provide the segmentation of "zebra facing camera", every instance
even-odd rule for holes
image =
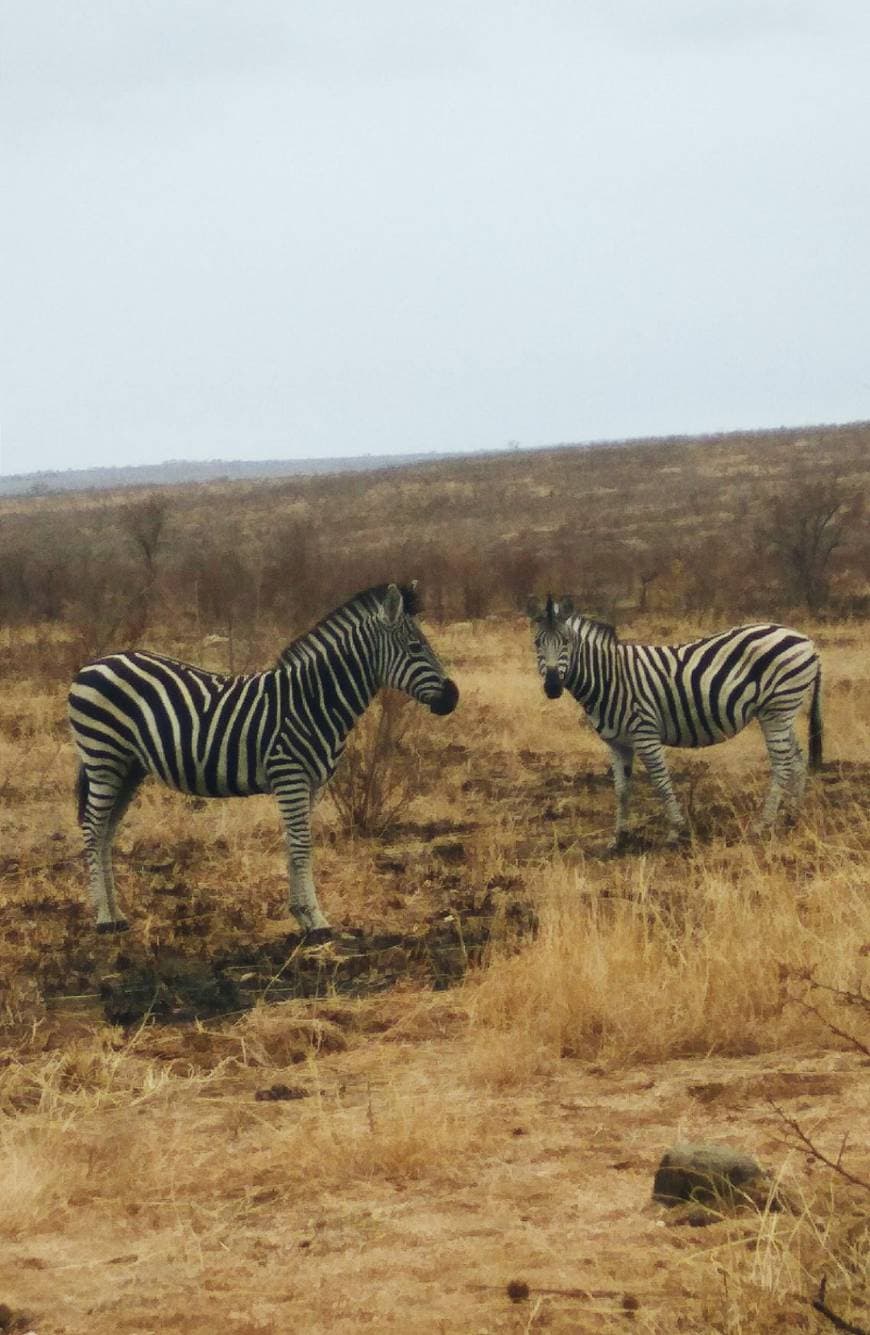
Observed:
[[[547,668],[544,678],[544,688],[546,696],[550,699],[554,700],[560,698],[563,693],[563,685],[557,668]]]

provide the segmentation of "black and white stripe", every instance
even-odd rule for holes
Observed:
[[[250,675],[224,676],[145,651],[118,652],[88,664],[77,673],[69,692],[69,716],[80,759],[78,784],[79,812],[90,869],[90,886],[99,930],[122,929],[126,925],[116,903],[110,850],[119,821],[142,780],[150,773],[174,789],[204,797],[227,797],[272,792],[278,801],[289,846],[290,908],[305,930],[325,928],[312,877],[310,811],[316,791],[332,776],[351,729],[381,687],[400,689],[441,716],[453,712],[459,691],[445,673],[414,617],[418,609],[415,588],[390,585],[369,589],[349,600],[285,649],[274,669]]]
[[[773,822],[785,793],[797,804],[803,793],[807,766],[795,732],[796,714],[810,698],[810,766],[818,769],[822,760],[821,667],[816,647],[804,634],[780,625],[764,623],[740,626],[684,644],[669,646],[621,643],[613,627],[575,613],[570,598],[554,602],[550,595],[544,608],[534,600],[529,609],[539,669],[548,697],[557,698],[565,687],[584,708],[593,727],[610,747],[617,800],[615,843],[624,839],[633,757],[638,753],[665,805],[672,839],[681,836],[686,821],[674,794],[663,747],[708,747],[732,737],[757,718],[764,736],[773,772],[760,820],[763,826]]]

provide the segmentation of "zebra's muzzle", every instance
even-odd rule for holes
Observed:
[[[440,695],[428,703],[432,714],[442,716],[449,715],[456,707],[459,697],[459,689],[451,679],[446,679]]]
[[[547,668],[544,677],[544,687],[545,693],[549,699],[558,699],[561,695],[563,691],[563,685],[557,668]]]

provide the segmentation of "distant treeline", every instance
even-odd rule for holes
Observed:
[[[329,476],[190,485],[144,491],[33,497],[0,502],[0,627],[57,626],[75,658],[134,643],[193,648],[205,638],[220,635],[236,668],[261,663],[263,646],[290,639],[346,597],[376,581],[420,579],[428,617],[466,620],[523,610],[530,592],[571,592],[580,607],[623,624],[637,614],[689,617],[702,627],[733,618],[870,615],[870,529],[863,516],[870,475],[870,425],[602,447],[520,451]]]
[[[157,464],[102,467],[83,469],[50,470],[18,475],[0,475],[0,496],[46,496],[64,492],[174,486],[188,483],[276,478],[301,475],[314,476],[331,473],[354,472],[405,466],[434,456],[423,454],[407,454],[399,456],[375,455],[322,459],[285,459],[254,461],[232,460],[172,460]]]

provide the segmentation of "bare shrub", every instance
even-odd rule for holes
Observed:
[[[187,570],[194,594],[195,625],[198,633],[218,634],[225,638],[227,647],[226,671],[239,671],[242,660],[246,663],[250,654],[251,642],[256,634],[259,612],[259,588],[257,572],[252,566],[249,553],[240,554],[233,544],[232,536],[226,528],[203,539],[199,551],[191,554]]]
[[[866,1300],[870,1282],[870,1227],[867,1222],[870,1199],[870,1178],[856,1166],[854,1144],[848,1147],[845,1135],[838,1145],[825,1145],[817,1135],[817,1127],[809,1130],[801,1121],[770,1100],[783,1129],[783,1144],[815,1165],[821,1165],[831,1174],[831,1191],[824,1200],[829,1213],[833,1205],[833,1217],[816,1218],[810,1237],[817,1244],[810,1249],[807,1268],[816,1292],[810,1305],[838,1330],[867,1335],[867,1327],[845,1318],[866,1310]],[[845,988],[821,982],[814,969],[802,969],[795,974],[800,989],[790,999],[810,1020],[819,1022],[833,1041],[850,1047],[865,1061],[870,1055],[868,1036],[870,1021],[870,994],[860,978],[855,986]],[[827,1297],[827,1268],[835,1275],[836,1299]],[[859,1135],[857,1148],[864,1150]],[[818,1239],[824,1239],[824,1247],[818,1246]],[[866,946],[861,953],[866,958]]]
[[[412,733],[413,703],[399,692],[384,690],[353,728],[346,751],[327,790],[345,830],[353,834],[378,837],[386,831],[406,804],[418,783],[419,765]]]
[[[121,527],[142,559],[143,567],[141,583],[135,594],[128,618],[131,626],[132,638],[138,640],[144,633],[150,617],[157,577],[156,557],[159,549],[164,540],[164,531],[169,508],[167,499],[159,494],[153,494],[143,500],[132,502],[120,510]]]
[[[846,544],[861,518],[863,507],[861,492],[847,485],[839,478],[826,479],[804,473],[794,478],[782,493],[772,499],[759,528],[759,538],[763,546],[770,550],[779,569],[786,594],[796,602],[802,603],[815,615],[829,604],[834,553]]]
[[[263,557],[262,596],[263,604],[273,616],[287,626],[300,630],[317,619],[324,609],[319,600],[319,571],[322,559],[315,532],[305,519],[290,517],[276,521],[269,532]]]
[[[119,548],[117,530],[108,527],[104,532],[94,535],[87,544],[69,557],[69,587],[63,606],[63,619],[69,627],[79,663],[116,649],[139,644],[146,627],[149,595],[141,572]]]
[[[519,534],[509,543],[503,543],[497,555],[502,587],[508,596],[511,605],[517,610],[524,610],[530,592],[540,586],[543,564],[539,541],[533,533],[526,531]]]

